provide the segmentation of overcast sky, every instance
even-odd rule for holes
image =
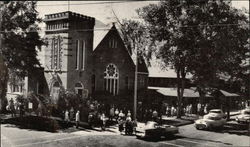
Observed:
[[[56,13],[65,11],[69,10],[75,12],[85,15],[91,16],[107,24],[115,21],[115,17],[112,11],[113,10],[118,17],[121,20],[125,18],[130,19],[138,19],[138,16],[135,10],[151,3],[157,3],[160,1],[38,1],[38,4],[37,9],[39,13],[40,17],[44,18],[44,15],[47,14]],[[244,7],[249,10],[249,1],[247,0],[236,0],[231,3],[235,7],[240,8]],[[70,4],[69,8],[68,4]]]

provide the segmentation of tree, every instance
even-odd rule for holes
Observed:
[[[131,20],[124,19],[120,24],[121,27],[120,28],[124,42],[131,55],[136,54],[137,54],[138,58],[138,60],[142,60],[146,59],[148,65],[149,63],[150,65],[150,61],[153,51],[154,51],[153,48],[149,49],[151,46],[152,48],[152,41],[150,37],[149,33],[147,29],[145,29],[146,26],[142,22]],[[134,49],[138,48],[137,49],[137,50]]]
[[[41,46],[43,43],[37,31],[39,30],[38,23],[42,21],[38,16],[36,9],[35,11],[36,5],[36,1],[3,1],[1,7],[1,23],[0,27],[1,33],[1,38],[0,55],[3,60],[1,62],[1,67],[0,74],[4,74],[5,76],[1,78],[1,85],[4,86],[0,88],[5,90],[0,91],[0,97],[2,101],[5,97],[6,93],[6,89],[4,85],[6,85],[8,73],[8,69],[14,72],[20,76],[25,76],[29,73],[30,75],[34,70],[34,68],[39,67],[40,64],[37,58],[37,52],[36,47]],[[8,68],[1,68],[6,67]]]
[[[114,14],[116,19],[120,26],[121,37],[123,38],[124,43],[127,48],[129,53],[132,57],[135,63],[135,81],[137,81],[138,73],[138,64],[143,64],[145,63],[145,58],[147,62],[150,65],[149,59],[150,61],[153,50],[151,49],[152,50],[147,49],[152,46],[151,43],[152,43],[148,30],[145,30],[145,27],[143,23],[138,21],[130,20],[128,20],[124,19],[121,23],[120,21],[116,15],[112,8],[113,14]],[[136,121],[137,111],[137,82],[134,82],[134,118]]]
[[[181,113],[182,101],[185,84],[185,78],[187,73],[192,73],[193,79],[198,85],[200,93],[205,94],[205,89],[208,85],[212,85],[219,79],[221,75],[227,75],[236,76],[241,71],[240,64],[246,57],[248,50],[245,46],[247,43],[249,27],[247,26],[248,20],[246,16],[241,11],[230,6],[229,1],[224,1],[202,0],[198,1],[192,0],[188,1],[172,0],[170,1],[162,1],[157,5],[149,5],[138,10],[139,14],[144,20],[149,28],[151,37],[158,41],[161,44],[158,44],[157,57],[163,60],[163,67],[172,66],[175,68],[177,75],[177,86],[178,100],[177,117],[181,117]]]
[[[138,77],[137,79],[138,73],[138,65],[146,63],[145,62],[145,58],[148,64],[150,63],[149,61],[151,57],[153,51],[152,49],[150,50],[147,48],[151,47],[151,43],[152,43],[149,33],[145,28],[144,24],[138,21],[128,20],[123,20],[122,23],[118,23],[122,26],[120,28],[124,42],[128,50],[135,62],[135,82],[136,80],[134,87],[134,119],[136,119],[137,113],[137,85]]]

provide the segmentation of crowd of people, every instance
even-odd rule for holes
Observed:
[[[22,103],[18,102],[14,102],[13,98],[12,97],[9,101],[9,103],[6,107],[6,110],[10,112],[12,117],[16,117],[16,115],[19,111],[19,116],[22,117],[25,113],[25,105]]]
[[[96,100],[90,99],[85,102],[81,107],[75,107],[71,106],[70,108],[64,110],[62,113],[63,120],[67,123],[71,121],[75,122],[76,128],[78,128],[81,121],[87,121],[91,127],[100,126],[102,130],[105,130],[107,125],[113,123],[117,123],[119,131],[122,133],[123,131],[127,134],[132,134],[136,125],[136,123],[132,118],[133,115],[130,107],[124,107],[101,103]],[[162,115],[169,117],[173,117],[177,115],[177,106],[175,105],[163,104],[157,107],[139,107],[137,113],[137,120],[141,122],[153,121],[161,123]],[[198,102],[196,103],[190,103],[182,106],[182,115],[189,116],[196,114],[201,116],[208,113],[210,109],[214,109],[211,103],[200,104],[202,103]],[[6,108],[11,113],[12,117],[15,117],[17,112],[19,112],[21,117],[24,115],[26,107],[28,107],[19,102],[14,102],[12,98]],[[239,103],[241,107],[240,108],[245,106],[245,103],[241,102],[243,103]],[[87,109],[82,109],[83,107],[87,107]],[[84,116],[83,113],[88,113]],[[82,118],[86,116],[86,119]],[[39,104],[38,107],[39,110]]]

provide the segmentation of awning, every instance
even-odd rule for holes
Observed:
[[[223,90],[218,90],[226,97],[239,97],[240,95],[234,93],[230,93]]]
[[[148,89],[155,90],[161,94],[163,94],[165,96],[176,97],[178,96],[177,92],[177,88],[171,88],[155,87],[148,87]],[[192,89],[184,89],[184,92],[183,97],[190,98],[196,98],[200,97],[198,92]],[[213,97],[211,96],[207,94],[206,97]]]

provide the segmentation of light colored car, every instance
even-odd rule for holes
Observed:
[[[219,117],[226,117],[226,114],[220,109],[213,109],[209,111],[209,114],[214,114],[215,116],[215,114]]]
[[[169,125],[160,125],[156,122],[152,121],[148,121],[145,126],[146,127],[137,127],[136,129],[137,131],[136,136],[140,138],[159,138],[163,136],[165,137],[169,137],[174,135],[175,134],[179,133],[179,131],[177,127]]]
[[[236,121],[239,123],[244,122],[242,123],[246,123],[250,122],[250,109],[245,109],[243,110],[242,110],[240,115],[236,117]]]
[[[209,129],[223,127],[223,126],[226,122],[226,116],[223,112],[222,110],[218,109],[213,109],[209,111],[209,114],[205,115],[204,115],[203,119],[196,120],[195,122],[195,126],[198,130],[205,129]]]

